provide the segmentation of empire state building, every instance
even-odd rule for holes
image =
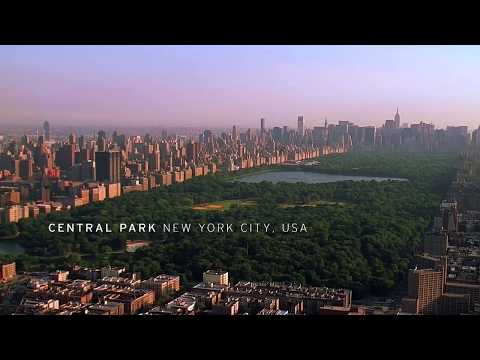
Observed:
[[[397,111],[394,118],[394,124],[395,128],[400,128],[400,116],[398,112],[398,108],[397,106]]]

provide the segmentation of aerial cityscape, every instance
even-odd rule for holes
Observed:
[[[390,104],[391,111],[381,115],[385,120],[364,121],[330,120],[328,116],[295,115],[282,122],[278,117],[223,121],[155,123],[143,112],[142,121],[127,120],[133,110],[120,101],[117,112],[124,108],[126,122],[116,124],[101,116],[89,122],[67,116],[63,122],[51,111],[40,110],[35,123],[19,103],[51,103],[47,95],[32,95],[28,101],[22,91],[1,103],[5,110],[0,112],[0,315],[450,315],[479,315],[480,307],[480,126],[472,121],[435,126],[436,120],[411,120],[418,117],[409,113],[405,122],[402,102]],[[46,64],[49,48],[27,47],[10,49],[12,61],[23,52],[38,51],[38,71]],[[65,114],[76,111],[65,93],[54,105]],[[138,51],[154,57],[154,49],[117,49],[140,63]],[[78,80],[65,76],[66,62],[56,74],[64,89]],[[196,52],[188,47],[175,55],[164,52],[181,62]],[[126,68],[103,69],[105,73],[129,76]],[[173,118],[187,115],[188,101],[179,112],[170,112]],[[18,81],[20,89],[25,86],[25,78],[10,76],[7,81]],[[0,72],[15,62],[0,62]],[[205,51],[205,59],[212,59],[211,49]],[[139,69],[139,82],[148,83]],[[210,72],[212,64],[205,60],[204,68]],[[246,59],[254,50],[244,49]],[[84,53],[94,57],[90,48]]]

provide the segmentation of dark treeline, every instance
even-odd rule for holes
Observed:
[[[415,153],[384,151],[366,152],[357,152],[353,151],[345,154],[336,154],[320,158],[320,164],[313,167],[301,167],[302,171],[308,169],[325,173],[340,174],[406,178],[415,183],[418,188],[439,193],[445,193],[450,185],[456,174],[456,168],[460,160],[460,156],[455,153]]]
[[[366,154],[364,159],[359,154],[346,157],[330,157],[321,164],[334,169],[352,169],[368,163],[371,173],[361,175],[404,177],[411,181],[355,182],[350,181],[324,184],[250,183],[233,182],[229,177],[214,175],[196,178],[185,183],[148,192],[130,193],[118,198],[76,209],[70,212],[55,213],[38,219],[22,220],[18,225],[20,232],[19,240],[26,250],[26,255],[17,256],[19,269],[47,268],[53,269],[75,263],[90,265],[128,265],[132,271],[139,271],[145,276],[166,273],[180,274],[186,286],[200,279],[204,269],[221,267],[229,271],[233,279],[289,281],[307,284],[352,288],[356,296],[386,293],[405,277],[411,259],[434,215],[443,195],[439,185],[452,181],[454,174],[454,157],[431,156],[427,166],[424,155],[392,165],[385,154],[380,154],[381,160],[377,160],[374,154]],[[114,232],[110,234],[94,233],[50,233],[47,227],[50,222],[114,223],[193,223],[192,233],[167,233],[131,234]],[[308,231],[304,233],[241,233],[201,233],[194,224],[209,223],[270,223],[279,231],[281,223],[305,223]],[[250,199],[256,201],[256,206],[234,206],[224,211],[193,211],[191,205],[227,199]],[[133,239],[152,239],[152,245],[132,253],[123,252],[126,241]],[[309,207],[298,206],[285,207],[284,204],[317,204]],[[318,204],[319,200],[337,202],[341,204]],[[353,161],[351,156],[359,156],[359,161]],[[390,160],[395,162],[395,155],[391,154]]]

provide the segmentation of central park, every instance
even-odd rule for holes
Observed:
[[[319,158],[316,165],[281,166],[199,177],[186,182],[145,192],[132,192],[121,197],[63,212],[54,213],[34,219],[25,219],[1,228],[2,236],[20,233],[12,240],[24,251],[0,255],[0,259],[15,259],[19,271],[52,270],[76,264],[88,266],[124,265],[146,277],[159,273],[179,274],[186,287],[200,279],[204,270],[210,268],[225,268],[236,279],[263,281],[284,281],[316,286],[342,287],[351,289],[357,297],[387,294],[405,281],[410,262],[437,210],[442,197],[455,177],[458,155],[450,154],[375,152],[354,152]],[[305,224],[307,231],[289,232],[276,231],[216,232],[207,233],[194,226],[190,232],[100,233],[75,232],[67,233],[50,232],[48,228],[51,223],[151,224],[158,223],[232,224],[237,227],[243,224],[300,224]],[[132,252],[125,252],[127,241],[147,240],[151,245]],[[318,176],[329,181],[310,181]]]

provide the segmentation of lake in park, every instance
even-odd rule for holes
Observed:
[[[325,174],[316,172],[304,171],[267,171],[263,172],[255,173],[240,176],[234,180],[249,183],[258,183],[263,181],[274,182],[272,183],[285,182],[294,183],[298,182],[311,183],[324,183],[344,181],[386,181],[390,180],[399,181],[406,181],[406,179],[396,178],[375,177],[342,175],[330,174]]]

